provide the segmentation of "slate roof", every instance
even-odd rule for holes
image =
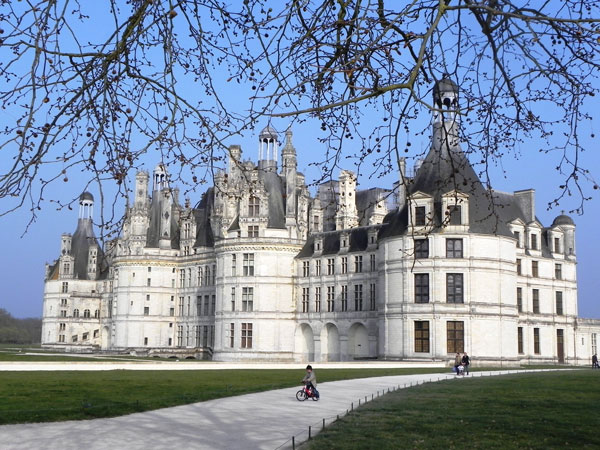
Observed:
[[[348,232],[350,237],[348,253],[357,252],[366,250],[368,246],[368,230],[380,226],[378,225],[372,225],[374,226],[358,227],[347,230],[339,230],[326,232],[310,235],[303,247],[296,257],[301,258],[309,257],[313,256],[315,240],[318,237],[322,238],[322,255],[328,255],[337,254],[340,250],[340,239],[343,232]]]
[[[198,203],[193,211],[196,223],[196,239],[193,247],[214,247],[214,238],[210,221],[210,216],[211,216],[214,204],[214,188],[211,187],[204,193],[200,202]]]

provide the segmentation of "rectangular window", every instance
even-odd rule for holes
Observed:
[[[371,285],[370,283],[370,291],[369,295],[370,303],[370,310],[373,311],[376,309],[376,286],[373,282]]]
[[[242,323],[241,326],[242,326],[241,333],[241,347],[244,348],[252,348],[252,331],[253,333],[252,327],[253,323]]]
[[[308,261],[303,261],[303,277],[307,277],[310,276],[310,262]]]
[[[196,326],[194,327],[195,333],[195,346],[198,347],[202,347],[201,334],[201,326]]]
[[[429,274],[415,274],[415,303],[429,303]]]
[[[202,327],[202,332],[203,346],[209,346],[209,326],[206,326],[206,325]]]
[[[556,314],[559,315],[563,315],[563,295],[562,291],[557,291],[556,294]]]
[[[414,242],[415,254],[415,258],[418,259],[422,259],[429,258],[429,240],[427,239],[415,239]]]
[[[335,259],[333,258],[328,258],[327,261],[327,274],[329,275],[333,275],[335,272]]]
[[[236,254],[232,254],[231,267],[231,274],[232,276],[236,276],[237,268],[237,256]]]
[[[63,293],[67,293],[68,291],[68,282],[62,282],[61,291]]]
[[[231,289],[231,310],[234,311],[236,310],[236,289],[237,288],[233,287]]]
[[[562,265],[560,264],[555,264],[555,278],[558,280],[562,280]]]
[[[259,226],[255,225],[251,225],[249,226],[248,227],[248,237],[255,238],[259,237]]]
[[[327,311],[330,312],[334,312],[335,310],[335,287],[333,286],[328,286],[327,291]]]
[[[344,274],[348,273],[348,258],[346,257],[342,257],[341,260],[341,273]]]
[[[178,325],[177,328],[177,345],[178,347],[182,347],[183,345],[183,327],[182,325]]]
[[[243,256],[243,276],[254,276],[254,254],[252,253],[244,253]]]
[[[149,307],[144,307],[144,316],[148,316],[149,314]]]
[[[516,263],[517,275],[522,275],[522,268],[521,259],[516,259]]]
[[[210,284],[211,276],[211,271],[210,266],[206,266],[204,272],[204,285],[208,286]]]
[[[181,316],[183,316],[184,312],[184,297],[179,297],[178,311],[178,315]]]
[[[520,233],[519,231],[515,231],[513,234],[516,241],[516,247],[519,248],[521,247],[520,237]]]
[[[169,311],[169,315],[172,316],[176,315],[175,314],[175,308],[171,307]]]
[[[304,313],[308,313],[309,311],[309,288],[302,288],[302,312]]]
[[[211,315],[215,316],[216,302],[216,295],[213,294],[211,297]]]
[[[446,275],[447,281],[446,285],[447,301],[449,303],[464,303],[463,292],[463,274],[449,273]]]
[[[242,290],[242,311],[249,312],[249,311],[253,311],[253,287],[243,287]]]
[[[315,263],[315,274],[316,276],[320,276],[321,274],[321,260],[316,260]]]
[[[359,273],[363,271],[362,270],[363,259],[362,255],[359,255],[354,257],[354,268],[355,273]]]
[[[249,198],[248,205],[249,216],[252,217],[258,217],[260,214],[260,201],[258,197],[254,196],[250,196]]]
[[[231,348],[234,348],[235,340],[235,328],[234,323],[230,323],[229,335],[230,345]]]
[[[533,289],[532,292],[533,312],[533,313],[538,314],[540,313],[539,296],[539,289]]]
[[[524,353],[523,334],[523,329],[522,327],[518,327],[518,352],[519,354],[523,354]]]
[[[417,226],[424,226],[426,223],[426,208],[423,206],[418,206],[416,207],[415,208],[415,216],[414,225]]]
[[[414,340],[415,352],[424,353],[429,353],[429,321],[414,321],[414,330],[415,336]]]
[[[597,333],[592,333],[591,336],[591,351],[592,355],[597,354]]]
[[[522,289],[523,288],[519,287],[517,289],[517,304],[518,312],[522,312],[523,311],[522,298]]]
[[[97,328],[95,331],[94,329],[93,336],[94,338],[98,338],[99,336],[99,331]]]
[[[355,311],[362,311],[363,309],[363,285],[361,284],[358,284],[354,285],[354,295]]]
[[[376,271],[376,256],[375,254],[371,254],[370,257],[370,271],[372,272]]]
[[[321,287],[316,287],[315,290],[315,312],[320,312],[321,310]]]
[[[72,338],[72,342],[77,342],[78,340],[78,335],[73,335]]]
[[[203,314],[206,315],[204,316],[209,315],[209,295],[205,295],[204,297],[203,310]]]
[[[447,353],[460,353],[464,352],[464,321],[447,321]]]
[[[530,235],[531,249],[536,250],[537,250],[538,245],[537,244],[537,236],[536,234],[532,234]]]
[[[554,252],[556,253],[560,253],[560,239],[558,238],[554,238]]]
[[[446,258],[463,258],[463,239],[457,239],[451,238],[453,239],[446,239]]]
[[[319,227],[319,217],[318,215],[314,215],[313,218],[313,230],[318,231]]]
[[[536,354],[540,354],[540,332],[539,328],[534,328],[534,353]]]
[[[449,206],[449,225],[461,225],[462,223],[462,219],[461,212],[462,214],[462,209],[460,205],[453,205]]]
[[[341,310],[346,312],[348,308],[347,304],[348,304],[347,296],[348,298],[348,286],[346,285],[342,285],[341,288]]]
[[[538,261],[532,261],[532,277],[539,277],[539,265]]]

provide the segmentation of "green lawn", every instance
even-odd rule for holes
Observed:
[[[444,381],[396,391],[365,405],[339,420],[306,445],[307,449],[387,449],[410,448],[436,449],[499,448],[600,448],[600,371],[580,370],[579,371],[520,374]]]
[[[298,385],[304,374],[303,370],[241,370],[131,371],[115,370],[117,371],[0,372],[0,424],[68,420],[108,417],[248,393],[294,386]],[[400,375],[414,373],[446,373],[448,369],[411,369],[319,369],[319,382],[375,376]]]

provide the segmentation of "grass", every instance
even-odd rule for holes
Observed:
[[[393,392],[365,405],[337,421],[304,447],[311,450],[330,449],[387,449],[410,448],[444,449],[485,448],[598,448],[600,444],[600,416],[597,409],[600,404],[600,371],[581,370],[564,373],[552,372],[463,379],[438,382]]]
[[[73,420],[115,416],[248,393],[297,386],[304,374],[303,370],[250,370],[122,371],[70,371],[0,372],[0,424]],[[448,369],[408,369],[322,369],[318,371],[319,382],[378,376],[447,372]]]

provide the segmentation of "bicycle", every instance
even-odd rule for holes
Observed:
[[[306,386],[303,387],[303,388],[296,393],[296,398],[298,401],[302,401],[306,400],[310,398],[314,401],[318,401],[320,397],[315,393],[315,390],[310,388]]]

